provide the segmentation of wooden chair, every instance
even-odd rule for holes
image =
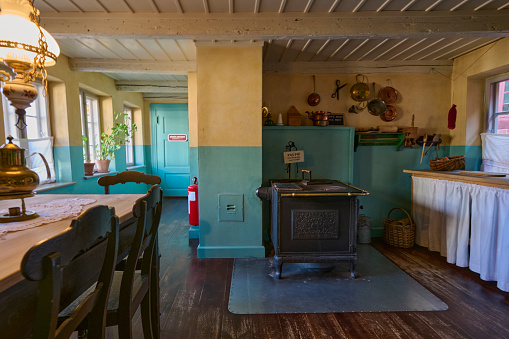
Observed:
[[[133,207],[133,214],[136,219],[137,227],[124,270],[115,272],[108,305],[107,318],[107,326],[118,326],[119,338],[132,338],[132,319],[137,309],[141,304],[141,315],[144,338],[159,338],[159,257],[157,253],[157,234],[161,213],[163,191],[158,185],[154,185],[145,196],[137,200]],[[137,262],[141,260],[141,269],[137,270]]]
[[[104,338],[104,333],[106,322],[106,309],[115,266],[118,248],[118,219],[115,215],[114,209],[106,206],[100,205],[88,209],[77,218],[71,222],[71,226],[58,235],[38,243],[28,250],[22,261],[21,268],[22,274],[29,280],[38,281],[38,297],[35,322],[32,331],[32,338],[68,338],[87,317],[88,338]],[[59,312],[65,308],[70,316],[59,324]],[[88,289],[90,293],[85,295],[83,292]]]
[[[109,194],[109,186],[119,184],[124,184],[129,182],[138,184],[143,183],[150,185],[158,185],[162,182],[160,176],[147,174],[137,171],[124,171],[117,174],[110,176],[104,176],[98,179],[98,183],[100,186],[104,186],[105,194]]]

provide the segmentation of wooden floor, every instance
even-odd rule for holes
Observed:
[[[448,305],[448,311],[432,312],[345,313],[323,314],[294,314],[236,315],[229,312],[227,307],[233,263],[233,259],[196,259],[197,242],[188,240],[187,199],[165,199],[160,233],[161,269],[161,318],[162,338],[192,339],[231,338],[477,338],[509,338],[509,294],[498,290],[495,283],[480,280],[478,275],[467,269],[448,264],[445,258],[424,248],[402,249],[387,246],[377,238],[372,241],[373,246]]]

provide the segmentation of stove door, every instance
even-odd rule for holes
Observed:
[[[313,254],[317,255],[346,254],[355,253],[354,243],[356,230],[356,209],[357,197],[340,196],[296,197],[280,197],[279,212],[279,230],[278,235],[279,251],[281,255],[290,254]]]

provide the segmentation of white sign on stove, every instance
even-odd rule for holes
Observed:
[[[284,162],[285,164],[292,163],[304,162],[304,151],[302,150],[298,150],[300,151],[294,151],[284,152]]]

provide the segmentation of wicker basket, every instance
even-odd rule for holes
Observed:
[[[414,246],[415,240],[415,225],[410,216],[404,209],[400,208],[393,208],[388,214],[387,218],[384,222],[384,240],[387,244],[398,247],[406,248],[410,248]],[[395,210],[400,210],[404,212],[407,216],[407,218],[401,219],[390,219],[390,214]]]
[[[461,155],[459,156],[453,156],[449,157],[449,160],[430,160],[429,165],[432,170],[439,171],[448,171],[457,170],[463,168],[465,164],[465,157]]]

